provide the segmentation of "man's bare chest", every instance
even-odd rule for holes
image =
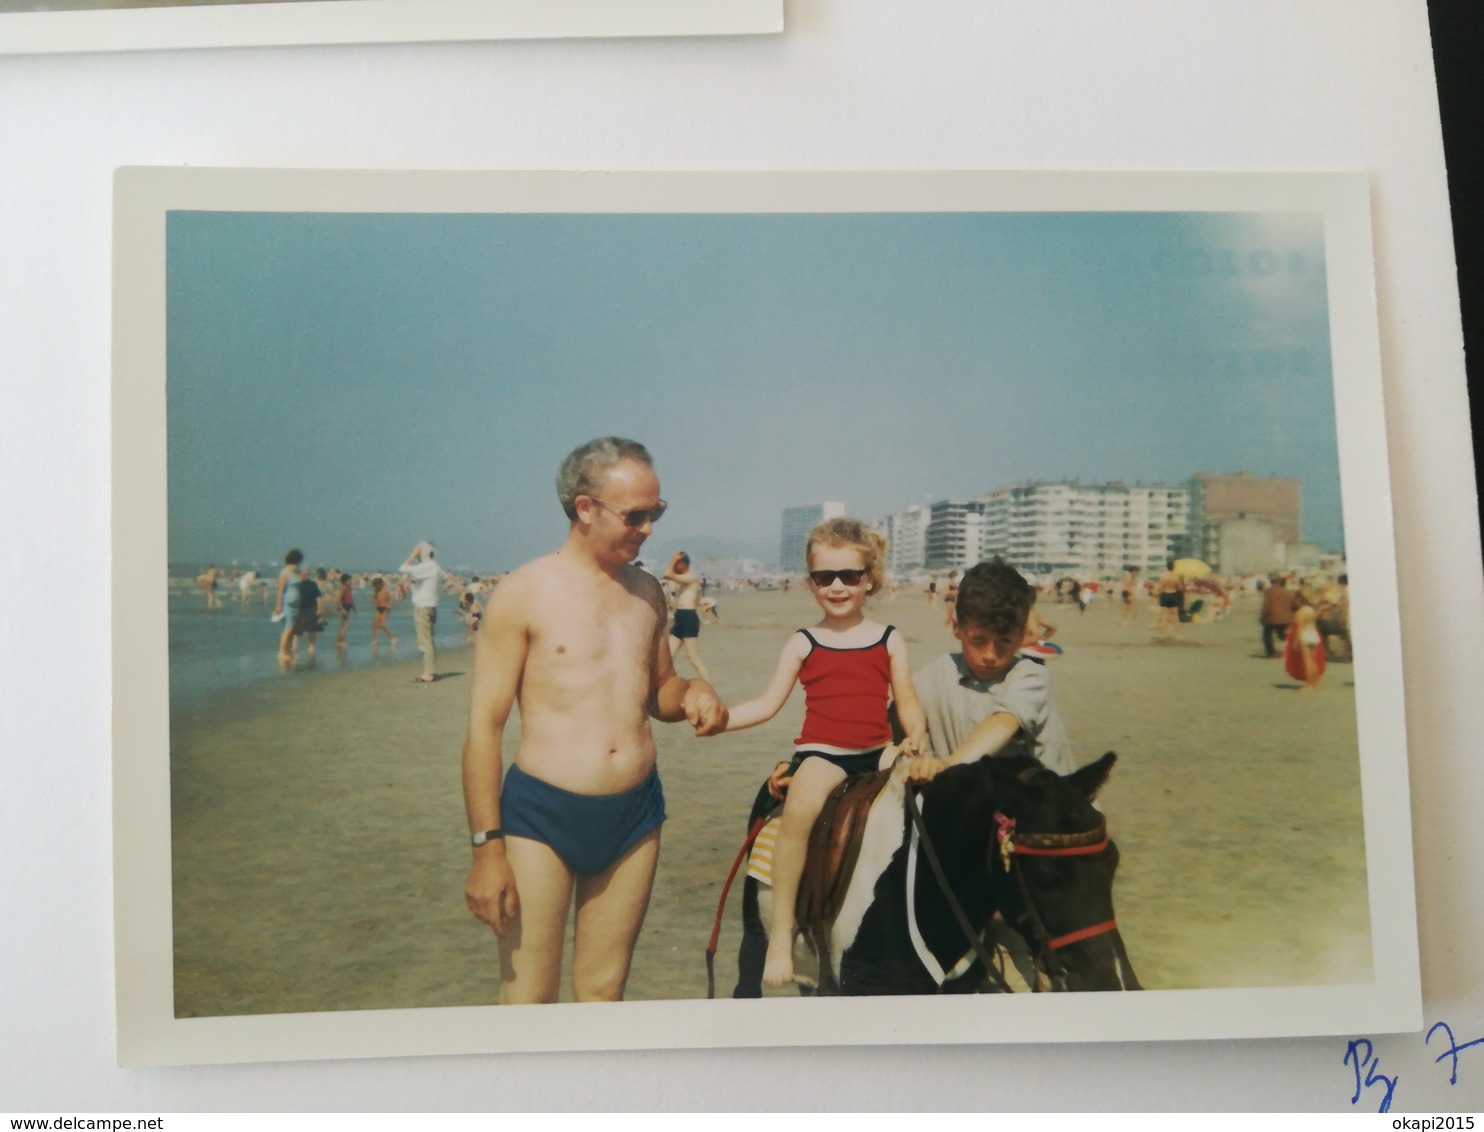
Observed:
[[[630,665],[643,662],[653,649],[659,622],[656,610],[644,599],[628,593],[616,593],[571,595],[549,608],[533,623],[531,639],[532,661],[561,670],[581,666]]]

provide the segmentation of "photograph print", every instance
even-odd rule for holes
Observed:
[[[1386,481],[1364,179],[1342,176],[353,174],[126,169],[119,180],[115,510],[115,704],[121,1059],[155,1062],[481,1050],[775,1044],[784,1017],[793,1043],[1036,1040],[1149,1038],[1295,1034],[1408,1025],[1417,987],[1390,516],[1371,507]]]
[[[701,6],[684,0],[0,0],[0,53],[52,53],[284,45],[532,39],[772,34],[783,31],[783,0],[713,0]]]

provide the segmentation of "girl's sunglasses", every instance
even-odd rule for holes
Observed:
[[[840,570],[813,570],[808,572],[809,579],[817,586],[823,588],[831,586],[837,577],[846,587],[853,587],[859,585],[867,577],[868,571],[861,569],[844,569]]]

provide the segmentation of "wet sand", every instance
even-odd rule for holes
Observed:
[[[418,655],[404,643],[402,658],[365,670],[303,672],[227,695],[171,726],[176,1013],[180,1017],[491,1003],[499,990],[494,936],[465,909],[461,890],[469,861],[458,768],[473,658],[468,650],[441,651],[437,684],[414,685]],[[1225,622],[1186,625],[1180,640],[1156,637],[1148,611],[1141,627],[1121,626],[1117,605],[1100,602],[1084,616],[1070,606],[1044,606],[1067,653],[1049,662],[1078,761],[1115,749],[1120,759],[1101,802],[1122,855],[1115,896],[1119,921],[1139,977],[1150,989],[1303,985],[1370,981],[1370,945],[1351,666],[1332,663],[1317,695],[1300,694],[1277,661],[1260,658],[1255,601],[1247,600]],[[668,811],[657,881],[627,989],[630,1000],[704,998],[704,952],[722,883],[741,841],[753,792],[775,762],[787,754],[803,715],[798,691],[777,719],[757,729],[700,741],[684,725],[656,725]],[[735,703],[763,689],[789,631],[818,619],[813,601],[799,592],[720,595],[722,624],[704,626],[700,646],[722,697]],[[955,643],[919,593],[873,604],[872,617],[903,629],[916,669]],[[740,889],[733,887],[717,961],[717,993],[728,995],[735,975]]]

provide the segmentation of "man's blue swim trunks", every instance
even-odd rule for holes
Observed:
[[[656,767],[636,788],[614,795],[587,795],[570,792],[539,779],[512,765],[507,773],[501,795],[501,819],[506,834],[538,841],[550,846],[578,876],[600,875],[666,819],[663,791]]]

